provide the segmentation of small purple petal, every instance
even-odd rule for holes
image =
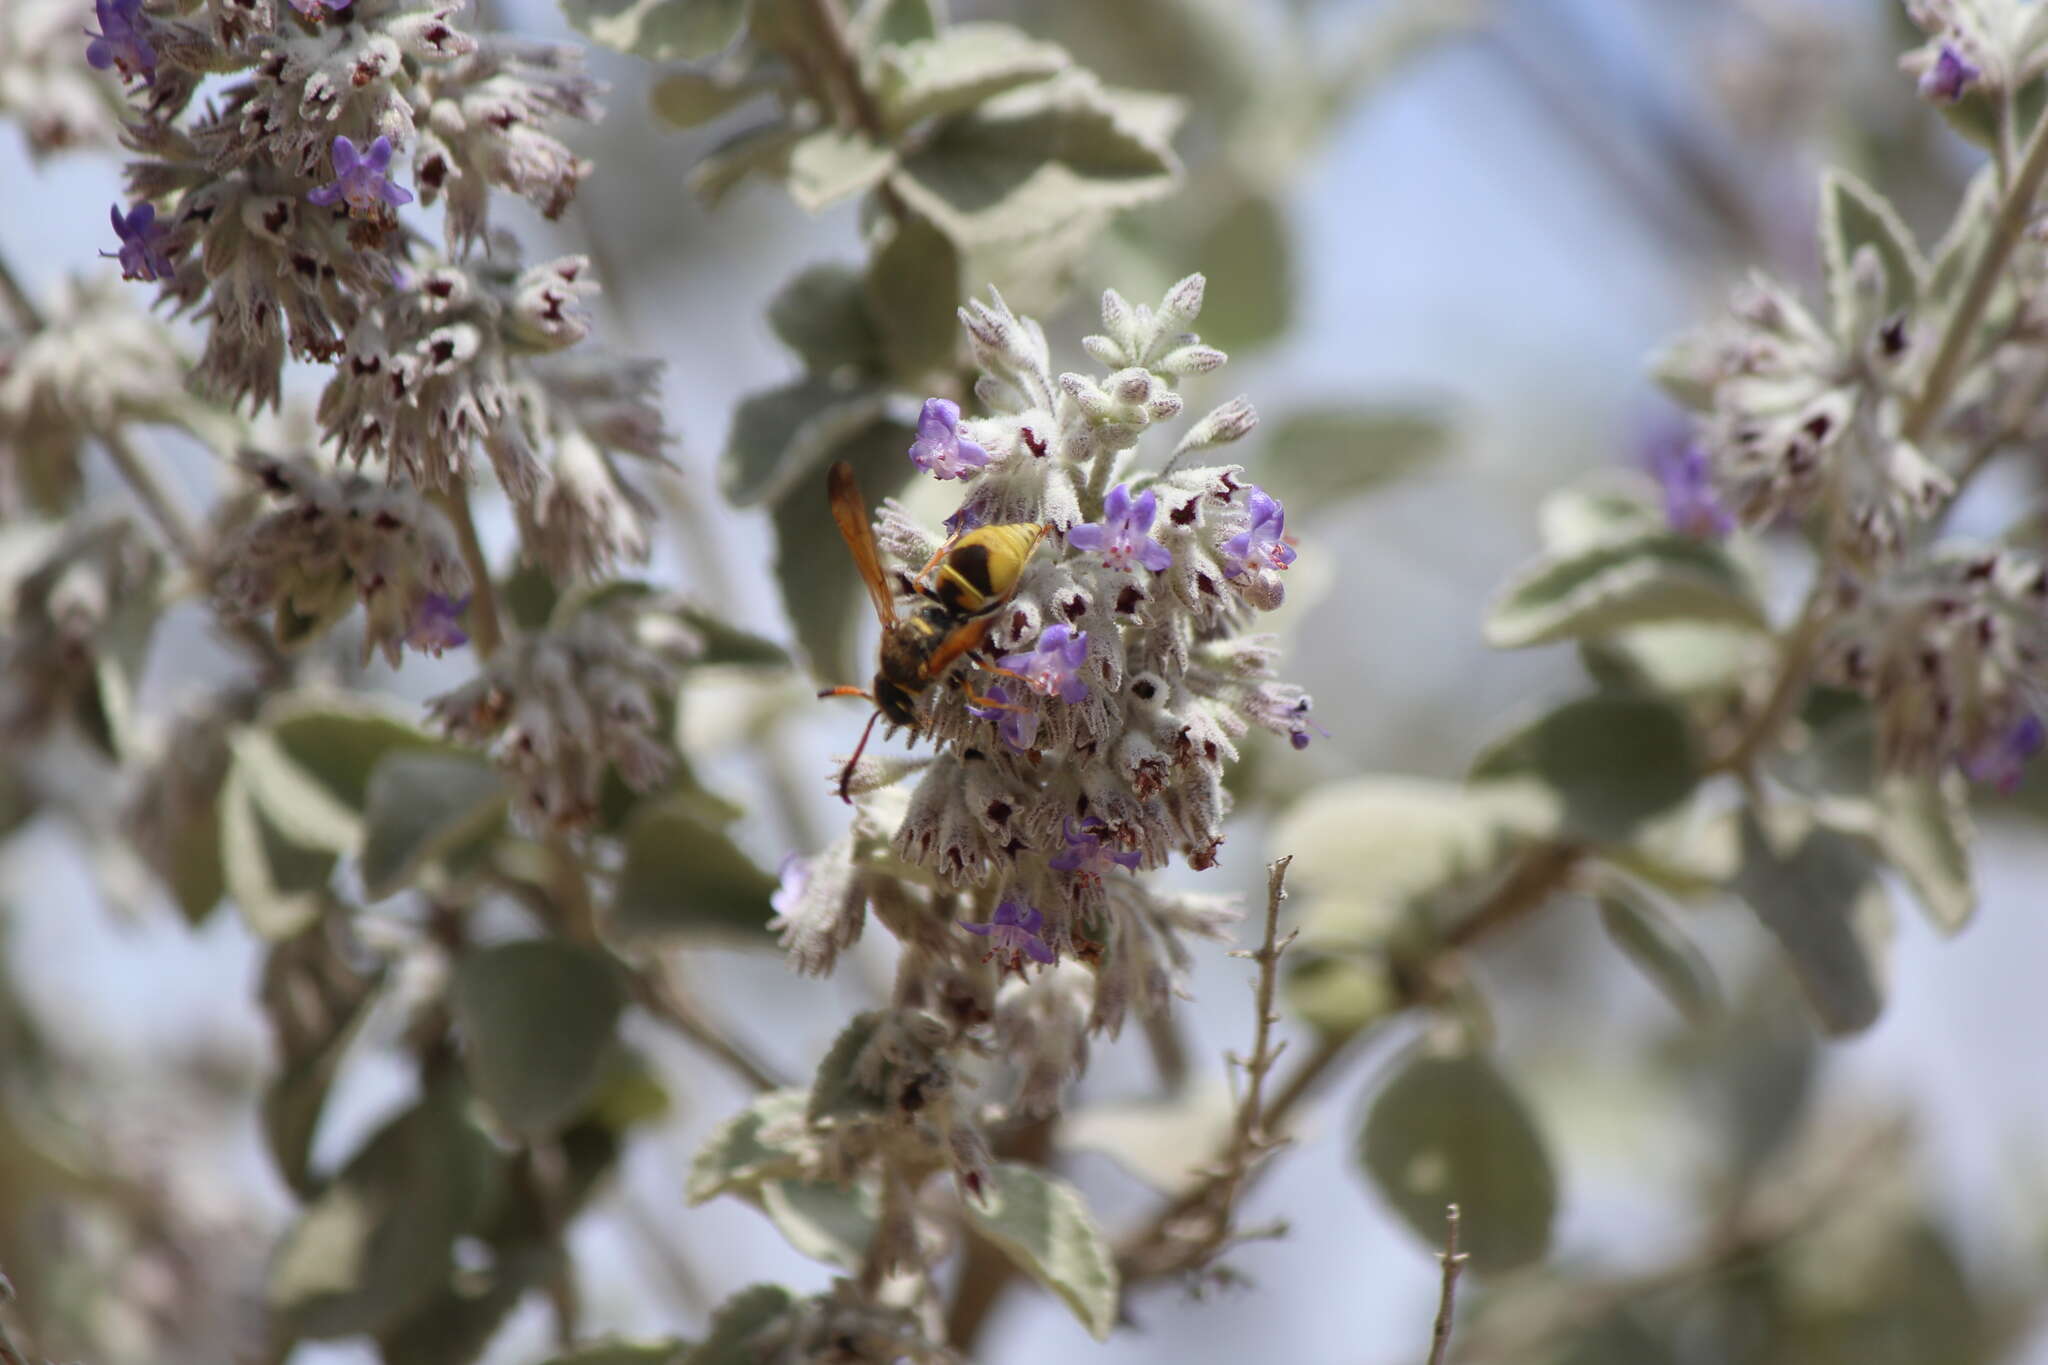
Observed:
[[[360,163],[369,169],[381,173],[389,167],[393,153],[393,146],[388,136],[379,135],[373,142],[367,152],[362,157]]]
[[[351,139],[344,135],[337,135],[333,140],[330,151],[332,167],[338,178],[346,177],[356,170],[362,162],[357,147]]]
[[[1085,551],[1098,551],[1104,548],[1107,542],[1108,534],[1104,525],[1092,523],[1082,523],[1072,526],[1066,533],[1067,542],[1072,546]]]
[[[918,435],[908,451],[909,458],[918,469],[940,479],[965,478],[989,462],[988,452],[977,443],[961,435],[958,430],[960,410],[957,404],[942,398],[929,398],[923,404],[918,422]]]
[[[314,188],[307,192],[307,199],[318,206],[330,207],[342,201],[343,193],[340,184],[325,184]]]
[[[1981,76],[1981,70],[1951,44],[1943,43],[1936,59],[1922,75],[1918,83],[1918,91],[1924,98],[1941,103],[1955,103]]]

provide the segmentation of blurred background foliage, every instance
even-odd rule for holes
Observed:
[[[613,339],[666,358],[665,410],[684,436],[677,479],[648,483],[670,517],[646,578],[679,583],[744,628],[691,666],[672,718],[691,765],[658,803],[607,791],[617,921],[652,946],[622,958],[586,941],[547,848],[507,833],[507,796],[490,772],[408,718],[455,662],[338,674],[389,707],[321,702],[264,713],[222,777],[217,828],[178,830],[167,895],[84,813],[130,706],[162,715],[229,671],[224,649],[188,606],[161,626],[147,669],[95,681],[70,748],[0,776],[9,991],[0,1003],[0,1257],[17,1295],[5,1312],[50,1359],[547,1360],[562,1322],[651,1343],[559,1358],[659,1361],[757,1280],[823,1289],[831,1242],[731,1201],[686,1208],[691,1152],[763,1082],[803,1076],[873,991],[886,949],[871,941],[840,976],[803,982],[760,932],[786,850],[816,850],[844,818],[820,780],[860,717],[810,700],[819,679],[855,678],[869,645],[814,472],[835,449],[863,462],[872,492],[903,478],[906,402],[964,392],[951,310],[991,280],[1071,336],[1099,287],[1147,299],[1189,270],[1210,277],[1204,337],[1231,352],[1265,419],[1245,460],[1294,511],[1303,549],[1282,628],[1330,742],[1253,751],[1235,780],[1241,804],[1220,878],[1256,900],[1262,857],[1293,853],[1287,1026],[1296,1058],[1329,1054],[1297,1101],[1311,1118],[1249,1197],[1244,1226],[1287,1222],[1203,1275],[1168,1274],[1123,1305],[1135,1328],[1086,1348],[1046,1297],[991,1293],[971,1353],[979,1360],[1097,1349],[1104,1359],[1419,1359],[1445,1190],[1464,1199],[1473,1264],[1452,1359],[1469,1363],[2048,1361],[2040,1319],[2048,1227],[2036,964],[2046,785],[1980,813],[1979,911],[1952,941],[1906,926],[1877,1026],[1830,1042],[1773,946],[1704,873],[1614,857],[1588,885],[1526,838],[1511,781],[1475,802],[1466,777],[1542,765],[1543,725],[1584,721],[1626,762],[1668,739],[1658,714],[1550,718],[1495,745],[1570,692],[1644,663],[1601,647],[1493,652],[1480,630],[1496,589],[1575,505],[1538,502],[1560,483],[1603,470],[1625,485],[1673,414],[1650,395],[1647,355],[1753,264],[1817,289],[1816,171],[1842,164],[1880,187],[1924,242],[1944,227],[1974,156],[1894,67],[1910,32],[1892,5],[1854,0],[957,4],[954,18],[1002,20],[1066,49],[1120,92],[1186,170],[1108,189],[1080,222],[1008,235],[1001,215],[935,232],[826,200],[877,171],[841,147],[793,170],[748,83],[761,73],[598,54],[612,113],[577,150],[597,162],[560,224],[521,223],[536,241],[589,252]],[[1243,1045],[1243,969],[1205,957],[1179,1028],[1104,1049],[1051,1144],[1118,1244],[1194,1184],[1224,1104],[1210,1059]],[[18,272],[51,281],[88,267],[64,219],[97,221],[112,158],[92,154],[30,168],[18,137],[0,145],[8,183],[53,211],[0,225]],[[377,904],[352,931],[436,944],[451,980],[385,980],[324,932],[337,907]],[[1593,841],[1652,822],[1686,795],[1587,776],[1574,828]],[[509,899],[466,922],[438,897],[488,851]],[[558,38],[575,30],[539,0],[490,0],[491,22]],[[532,623],[561,608],[544,580],[506,585],[514,618]],[[411,1005],[441,1000],[472,1045],[459,1063]],[[204,497],[207,462],[175,437],[160,440],[187,492]],[[462,1095],[472,1086],[506,1130],[547,1141],[509,1146],[478,1127]],[[1086,239],[1086,251],[1024,249],[1038,237]],[[528,912],[560,932],[509,939]],[[2031,473],[1985,495],[2031,497]]]

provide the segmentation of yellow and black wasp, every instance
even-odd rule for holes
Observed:
[[[874,605],[882,629],[877,672],[868,692],[848,685],[824,690],[819,696],[861,696],[877,708],[839,779],[839,796],[848,801],[851,775],[878,718],[916,730],[918,698],[957,661],[982,645],[998,611],[1012,598],[1032,553],[1049,527],[1026,523],[990,525],[968,530],[944,544],[913,581],[916,592],[925,600],[907,615],[900,613],[884,573],[866,506],[849,464],[836,462],[827,476],[831,511]]]

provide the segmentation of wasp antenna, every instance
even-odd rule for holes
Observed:
[[[855,696],[873,702],[875,698],[868,692],[849,685],[843,685],[822,690],[816,694],[819,699],[824,699],[842,696]]]
[[[837,793],[842,801],[851,804],[850,789],[850,781],[854,768],[863,752],[881,712],[877,710],[871,714],[867,725],[853,753],[842,770]]]

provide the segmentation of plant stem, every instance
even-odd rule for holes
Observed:
[[[2033,215],[2034,204],[2048,171],[2048,119],[2041,119],[2030,134],[2021,161],[1996,212],[1991,231],[1965,285],[1961,299],[1949,319],[1920,392],[1901,423],[1902,439],[1917,444],[1929,431],[1945,405],[1970,353],[1982,315],[2002,276],[2011,255]]]
[[[471,597],[468,625],[472,643],[479,658],[488,662],[504,640],[494,582],[477,533],[466,486],[457,486],[436,491],[431,498],[446,515],[456,535],[460,552],[471,581]]]
[[[1456,1283],[1467,1259],[1458,1249],[1460,1210],[1458,1204],[1452,1203],[1446,1209],[1447,1230],[1445,1251],[1439,1254],[1442,1273],[1439,1305],[1433,1328],[1431,1349],[1427,1365],[1443,1365],[1447,1357],[1453,1319]]]
[[[838,0],[809,0],[815,30],[831,63],[830,73],[842,96],[844,110],[861,130],[878,139],[883,135],[883,124],[879,110],[862,79],[859,57],[852,44]]]

